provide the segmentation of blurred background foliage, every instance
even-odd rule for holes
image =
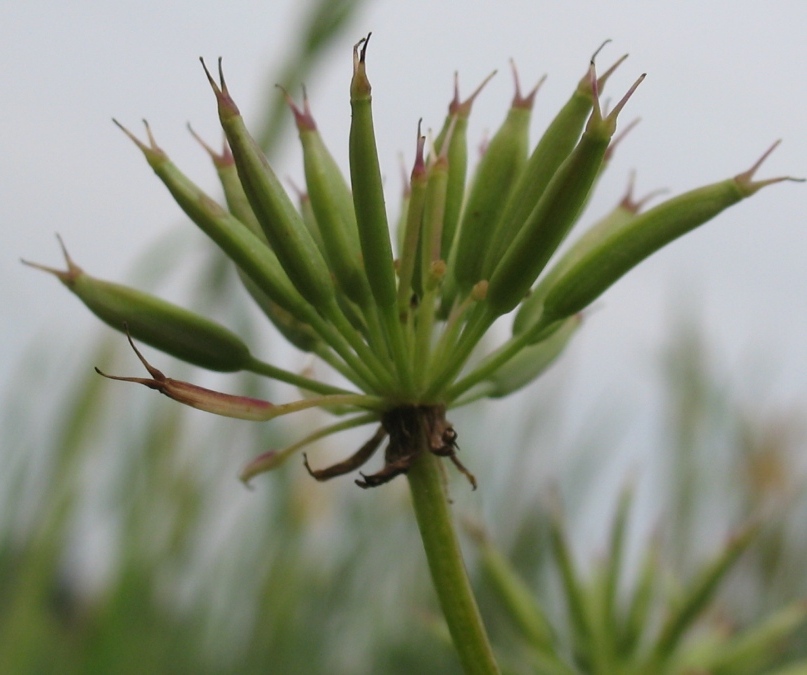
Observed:
[[[453,673],[458,667],[439,616],[403,481],[369,493],[354,489],[349,480],[317,485],[295,460],[246,489],[235,479],[239,468],[258,452],[288,443],[287,426],[251,424],[207,416],[131,387],[117,386],[97,376],[90,366],[121,374],[137,366],[124,340],[104,327],[97,342],[69,355],[47,338],[32,346],[3,398],[0,485],[0,673]],[[543,672],[485,558],[494,550],[535,597],[562,640],[569,614],[557,556],[552,554],[553,527],[560,527],[582,580],[609,561],[609,541],[620,485],[635,484],[630,516],[624,518],[624,561],[616,599],[625,601],[641,581],[644,554],[652,550],[661,586],[657,595],[670,597],[745,524],[759,523],[759,531],[687,637],[694,646],[702,637],[731,635],[807,594],[807,506],[803,411],[767,409],[763,389],[748,400],[737,394],[734,375],[720,370],[695,326],[681,321],[681,329],[669,339],[659,377],[668,399],[656,422],[666,430],[648,465],[629,477],[608,468],[625,464],[612,448],[614,429],[596,415],[576,439],[563,438],[558,429],[564,403],[562,382],[497,403],[454,412],[465,462],[482,478],[480,499],[470,497],[462,480],[454,485],[456,510],[478,536],[466,538],[469,566],[497,651],[507,672]],[[186,288],[187,306],[274,346],[280,361],[289,347],[263,327],[226,260],[172,230],[146,252],[129,282],[152,292],[174,283]],[[306,78],[359,11],[364,0],[323,0],[313,6],[298,49],[274,76],[289,89]],[[800,629],[741,672],[807,673],[807,627]],[[220,380],[170,361],[171,376],[271,399],[284,397],[288,391],[249,375]],[[259,138],[270,156],[291,119],[273,91]],[[347,435],[331,443],[339,457],[362,437]],[[290,423],[306,427],[313,419],[302,414]],[[647,623],[659,623],[658,612],[649,611]],[[558,501],[565,509],[558,525]]]

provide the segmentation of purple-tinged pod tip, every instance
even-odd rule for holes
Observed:
[[[218,57],[218,66],[219,84],[214,80],[205,63],[203,57],[200,57],[200,61],[203,67],[206,76],[213,90],[217,100],[220,115],[233,116],[240,115],[240,111],[230,95],[224,78],[222,64],[222,58]]]
[[[480,160],[484,157],[487,152],[490,142],[489,130],[485,129],[482,134],[481,138],[477,145],[477,150],[478,156]]]
[[[459,72],[455,70],[453,78],[454,81],[453,96],[448,108],[448,114],[453,115],[458,114],[462,103],[460,99],[459,86]]]
[[[633,169],[630,173],[628,186],[618,206],[635,215],[639,213],[642,208],[652,199],[668,192],[669,190],[665,188],[657,189],[648,193],[639,199],[634,198],[634,194],[636,172]]]
[[[366,61],[366,52],[372,32],[368,32],[366,36],[360,39],[354,46],[354,68],[357,68]]]
[[[514,97],[511,104],[511,108],[518,108],[528,110],[532,110],[536,95],[541,86],[547,78],[546,74],[542,76],[530,92],[525,95],[522,94],[518,72],[514,59],[510,58],[510,62],[511,70],[514,78],[515,92]]]
[[[143,153],[150,165],[154,166],[163,162],[168,159],[167,154],[158,146],[148,123],[144,118],[143,122],[148,140],[148,145],[144,143],[140,140],[130,131],[114,118],[113,119],[114,124],[126,134],[137,146]]]
[[[304,85],[302,89],[303,93],[303,105],[302,109],[296,105],[293,99],[286,89],[282,85],[278,84],[276,86],[283,94],[286,102],[293,114],[295,119],[295,123],[299,131],[313,131],[317,129],[315,121],[312,115],[306,90]]]
[[[642,73],[633,84],[622,98],[611,111],[607,113],[607,118],[615,121],[618,115],[636,90],[646,77],[646,73]]]
[[[276,407],[271,403],[263,400],[245,396],[230,395],[167,377],[159,370],[150,364],[135,346],[127,328],[127,337],[132,348],[139,359],[151,376],[151,378],[124,377],[109,375],[96,368],[96,372],[106,378],[119,381],[138,383],[157,391],[178,402],[203,411],[238,419],[257,421],[267,420],[273,414],[267,412]]]
[[[363,38],[356,43],[353,48],[353,76],[350,88],[351,98],[369,97],[371,90],[371,86],[366,74],[366,53],[368,44],[372,33],[370,32]]]
[[[626,53],[619,58],[616,62],[601,75],[598,78],[597,83],[599,88],[602,89],[605,85],[607,81],[610,77],[623,62],[630,56]]]
[[[593,101],[592,111],[587,124],[586,129],[590,131],[600,128],[605,130],[611,136],[615,130],[617,117],[635,91],[645,78],[647,73],[641,74],[617,104],[604,116],[600,99],[600,91],[601,83],[596,75],[595,58],[608,41],[606,41],[592,56],[589,67],[590,90]]]
[[[28,266],[54,275],[63,283],[69,287],[74,284],[77,278],[81,276],[85,272],[72,259],[68,253],[60,234],[56,234],[57,239],[61,248],[67,266],[67,270],[61,270],[22,259],[21,262]]]
[[[202,147],[208,154],[216,168],[225,168],[234,165],[234,158],[226,142],[226,137],[222,144],[222,148],[221,152],[217,152],[210,146],[195,132],[190,123],[187,123],[187,128],[193,137]]]
[[[305,202],[310,201],[310,196],[306,190],[298,186],[292,178],[286,175],[285,179],[288,184],[292,189],[296,195],[300,204],[302,204]]]
[[[775,183],[787,181],[796,182],[805,182],[807,179],[788,176],[783,176],[757,181],[753,180],[754,175],[762,164],[781,142],[781,138],[772,144],[754,164],[750,169],[735,176],[734,180],[739,188],[745,196],[749,196],[755,193],[764,187]]]
[[[249,490],[254,489],[249,481],[257,475],[270,471],[280,465],[284,459],[283,455],[275,450],[269,450],[262,453],[247,463],[239,473],[239,479]]]
[[[598,54],[611,40],[607,38],[598,48],[591,57],[589,64],[589,68],[581,79],[578,84],[578,92],[590,96],[593,94],[592,88],[591,69]],[[623,54],[615,63],[596,79],[596,85],[599,90],[603,88],[610,77],[623,62],[628,58],[629,54]]]
[[[426,165],[424,155],[424,151],[426,142],[426,138],[422,133],[421,129],[422,125],[422,117],[418,122],[416,155],[414,165],[410,177],[411,182],[425,177],[427,173]],[[443,143],[444,147],[447,146],[447,143]]]
[[[490,80],[497,74],[497,70],[494,70],[481,82],[468,98],[463,101],[460,100],[459,89],[459,77],[458,72],[454,72],[454,96],[448,108],[449,115],[456,115],[463,118],[469,118],[473,104],[476,98],[481,92]]]

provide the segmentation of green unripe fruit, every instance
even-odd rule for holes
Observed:
[[[331,307],[334,299],[334,288],[327,265],[313,238],[306,228],[293,204],[269,165],[262,151],[247,130],[238,108],[230,96],[223,78],[219,60],[219,85],[215,82],[205,67],[205,72],[216,96],[220,120],[234,157],[240,180],[253,211],[280,263],[298,292],[315,308]]]
[[[580,311],[587,306],[629,270],[670,242],[713,218],[728,207],[753,194],[765,186],[788,178],[753,181],[753,176],[762,162],[776,146],[775,143],[751,169],[732,178],[693,190],[668,200],[634,218],[621,227],[616,228],[590,247],[568,266],[554,283],[546,290],[543,305],[545,319],[560,319]]]
[[[241,370],[248,366],[252,359],[247,347],[236,334],[211,320],[149,294],[126,286],[97,279],[86,274],[69,256],[60,239],[68,270],[59,270],[27,262],[31,266],[53,274],[69,289],[100,319],[116,330],[128,332],[132,337],[189,363],[214,371],[233,372]]]

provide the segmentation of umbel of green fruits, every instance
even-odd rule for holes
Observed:
[[[623,275],[660,248],[766,186],[792,178],[755,179],[756,171],[775,145],[747,171],[671,198],[644,212],[630,194],[557,256],[557,250],[574,228],[614,149],[618,118],[645,76],[641,75],[608,113],[601,108],[601,89],[624,57],[598,76],[593,56],[587,71],[532,150],[529,143],[530,117],[538,86],[525,96],[518,87],[504,122],[489,141],[468,183],[467,124],[477,92],[463,102],[456,90],[444,122],[427,153],[418,124],[415,161],[397,219],[397,236],[392,237],[373,125],[371,85],[365,68],[369,35],[354,47],[350,87],[349,177],[345,177],[323,141],[305,98],[301,109],[288,97],[302,144],[306,191],[295,206],[247,128],[220,69],[216,80],[202,63],[215,98],[226,142],[220,154],[206,147],[221,179],[225,204],[207,195],[171,162],[146,125],[147,143],[124,128],[186,215],[232,260],[247,292],[283,336],[296,347],[319,358],[330,371],[319,380],[257,359],[238,335],[217,323],[138,290],[88,276],[65,252],[67,270],[33,265],[56,275],[92,312],[115,329],[126,333],[150,377],[106,377],[141,383],[187,405],[221,415],[261,422],[306,408],[321,407],[338,419],[288,447],[259,455],[241,471],[244,480],[275,467],[308,443],[348,428],[375,423],[377,431],[354,455],[332,467],[308,470],[318,481],[355,471],[388,439],[383,468],[356,481],[362,487],[376,486],[406,472],[422,447],[451,460],[475,486],[474,476],[457,460],[456,432],[446,418],[446,410],[486,397],[501,398],[533,381],[555,360],[577,331],[586,308]],[[303,392],[299,401],[282,404],[217,392],[165,376],[136,350],[138,340],[200,367],[223,372],[249,371],[295,385]],[[470,357],[496,319],[513,314],[511,337],[485,355]],[[413,433],[424,434],[425,443],[413,443]]]

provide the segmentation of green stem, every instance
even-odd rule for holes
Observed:
[[[468,578],[448,501],[438,458],[428,450],[426,438],[421,434],[422,450],[407,474],[417,520],[433,581],[451,636],[465,672],[469,674],[495,674],[500,672],[495,660]]]
[[[424,399],[428,400],[441,394],[449,384],[459,373],[467,361],[473,349],[479,342],[493,323],[496,317],[486,311],[485,307],[475,306],[476,313],[471,314],[450,354],[446,355],[446,362],[440,362],[441,369],[431,383],[425,394]]]
[[[261,361],[252,356],[244,368],[247,371],[296,386],[302,389],[325,395],[336,394],[349,394],[356,393],[349,390],[329,385],[286,370]]]

